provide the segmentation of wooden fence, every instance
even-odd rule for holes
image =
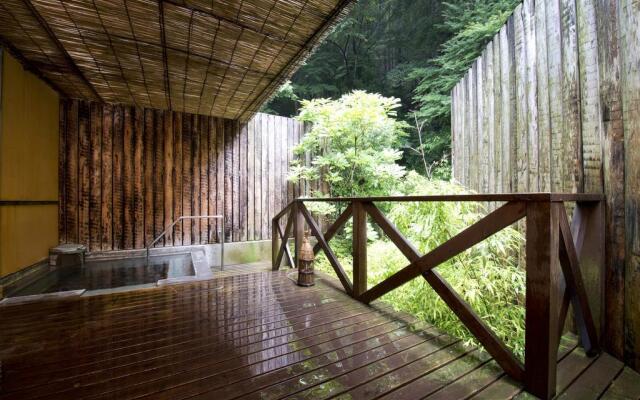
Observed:
[[[236,121],[190,114],[71,100],[61,102],[59,168],[59,227],[60,241],[86,244],[91,251],[102,251],[144,248],[174,220],[183,215],[224,214],[226,223],[226,241],[266,240],[270,238],[272,216],[302,192],[300,187],[287,181],[288,164],[294,156],[291,148],[299,141],[304,129],[303,124],[291,119],[259,113],[245,125]],[[178,224],[174,236],[159,242],[157,246],[188,245],[218,239],[218,226],[216,221],[186,222]]]
[[[605,194],[607,203],[606,297],[605,304],[607,319],[604,336],[606,348],[636,368],[640,367],[640,316],[638,300],[640,296],[640,192],[637,187],[640,180],[640,39],[640,13],[636,0],[524,0],[452,92],[453,173],[456,180],[481,193],[550,191],[561,192],[593,192]]]

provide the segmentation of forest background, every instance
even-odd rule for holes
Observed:
[[[510,15],[519,1],[510,0],[359,0],[348,15],[325,40],[321,46],[265,106],[261,111],[284,116],[297,116],[300,110],[301,101],[320,98],[336,99],[357,89],[399,99],[398,119],[408,123],[407,133],[401,146],[403,156],[399,163],[430,178],[448,179],[450,175],[450,91]]]

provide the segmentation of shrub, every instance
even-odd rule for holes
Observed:
[[[405,174],[405,168],[396,163],[403,155],[398,149],[406,124],[396,120],[396,110],[400,105],[399,100],[361,91],[354,91],[336,100],[318,99],[303,102],[298,120],[312,123],[312,127],[293,151],[298,155],[307,154],[311,155],[311,164],[305,165],[300,158],[291,163],[289,178],[294,182],[300,179],[314,180],[319,179],[325,182],[329,196],[386,195]],[[311,193],[320,197],[323,193]]]

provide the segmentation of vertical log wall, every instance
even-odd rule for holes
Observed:
[[[484,193],[542,191],[573,192],[604,192],[607,199],[607,233],[605,296],[606,323],[603,337],[607,349],[636,368],[640,367],[640,155],[640,8],[635,0],[524,0],[452,92],[453,173],[456,179],[470,188]]]
[[[291,119],[259,113],[248,123],[190,114],[71,100],[61,101],[59,174],[60,194],[59,226],[60,242],[84,243],[92,251],[103,251],[144,248],[174,220],[183,215],[208,215],[223,214],[226,218],[226,241],[249,241],[270,239],[271,218],[301,191],[287,180],[288,163],[293,159],[292,147],[298,143],[303,133],[303,124]],[[218,223],[212,220],[179,223],[171,239],[161,241],[158,246],[185,245],[203,243],[209,239],[218,240]]]

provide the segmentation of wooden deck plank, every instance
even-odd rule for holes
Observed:
[[[596,359],[587,357],[584,351],[581,347],[577,347],[563,359],[558,364],[556,387],[556,393],[561,393],[591,365]],[[519,400],[520,400],[537,398],[526,392],[522,391],[513,398]]]
[[[470,398],[478,400],[483,399],[510,399],[522,391],[521,385],[508,376],[504,374],[502,377],[486,387]],[[569,354],[577,345],[577,339],[571,335],[565,335],[561,340],[558,352],[558,360],[561,360]]]
[[[188,319],[198,318],[191,312],[177,311],[168,318],[162,312],[170,302],[163,305],[140,306],[142,312],[134,312],[130,310],[123,310],[119,312],[113,311],[113,316],[119,318],[114,322],[104,321],[104,326],[100,329],[113,335],[119,332],[124,332],[135,335],[135,328],[139,325],[149,326],[151,322],[169,322],[173,323],[184,317]],[[209,311],[219,313],[224,312],[228,314],[232,313],[237,318],[257,311],[262,308],[266,308],[273,304],[282,305],[290,299],[294,306],[299,308],[301,304],[309,307],[308,303],[319,301],[326,303],[333,301],[346,301],[348,300],[334,297],[324,292],[309,290],[309,297],[299,296],[289,296],[279,293],[269,294],[261,297],[261,304],[249,304],[241,300],[233,304],[233,308],[228,307],[222,308],[225,302],[213,301],[208,306],[222,305]],[[66,324],[53,321],[44,321],[40,325],[36,320],[16,326],[8,326],[5,332],[19,331],[31,327],[47,329],[56,328],[72,332],[83,327],[87,329],[82,320],[75,320]],[[173,301],[179,301],[197,300],[197,296],[193,295],[179,296]],[[97,322],[98,320],[88,318],[88,322]],[[217,292],[223,292],[226,288],[219,288]],[[146,320],[141,320],[140,316],[145,316]],[[212,287],[211,292],[217,289]],[[50,340],[57,340],[49,337]],[[43,335],[48,336],[43,331]],[[96,312],[100,310],[92,310]]]
[[[198,292],[186,292],[174,296],[170,293],[164,293],[164,296],[155,297],[143,302],[139,302],[130,306],[123,305],[128,302],[135,303],[135,299],[123,299],[122,305],[118,304],[109,305],[108,310],[115,315],[123,318],[123,320],[119,320],[108,327],[112,328],[122,326],[130,326],[128,321],[124,320],[126,316],[134,319],[140,315],[149,314],[150,318],[154,311],[160,310],[178,300],[198,299]],[[34,324],[39,327],[46,327],[46,325],[59,325],[67,327],[73,324],[78,325],[88,320],[92,321],[99,320],[86,315],[86,319],[78,318],[78,314],[74,317],[67,313],[62,313],[49,316],[44,316],[45,320],[38,319],[36,315],[29,319],[23,319],[20,324],[16,323],[6,329],[18,330],[30,324]],[[202,288],[201,292],[215,292],[217,296],[234,291],[248,290],[241,286],[247,283],[238,283],[238,286],[228,286],[216,285],[209,288]],[[273,296],[287,297],[287,295],[279,292],[272,292],[262,296],[261,300],[269,300]],[[100,311],[100,308],[95,308],[87,312],[93,312]],[[245,304],[250,303],[250,301],[239,299]],[[309,293],[317,293],[317,290],[310,290]],[[71,317],[68,321],[64,321],[65,317]],[[76,311],[81,311],[81,309],[76,308]],[[280,290],[274,287],[273,290]],[[3,318],[10,318],[8,315]],[[51,310],[53,314],[56,310]],[[58,320],[63,319],[62,323]]]
[[[114,379],[123,374],[131,374],[144,370],[150,361],[164,365],[172,365],[182,361],[188,361],[203,354],[216,354],[217,358],[223,357],[221,351],[227,350],[232,346],[237,353],[249,352],[256,351],[255,347],[262,346],[262,350],[292,342],[310,336],[364,322],[371,317],[371,313],[333,308],[325,312],[301,316],[303,321],[290,325],[275,327],[271,330],[254,332],[252,328],[244,329],[224,334],[220,332],[203,332],[199,330],[181,340],[165,343],[161,340],[150,340],[150,345],[141,348],[133,346],[128,349],[132,350],[125,354],[117,354],[107,353],[107,355],[80,365],[74,364],[68,367],[34,375],[23,374],[17,379],[12,380],[4,387],[8,390],[42,384],[46,382],[71,380],[91,375],[93,379],[103,374],[108,379]],[[308,329],[300,329],[301,326],[308,326]],[[337,317],[331,320],[331,314]]]
[[[341,327],[339,324],[326,326],[322,328],[315,327],[306,331],[299,331],[299,335],[295,334],[257,342],[252,344],[243,345],[242,341],[211,344],[193,348],[181,354],[173,354],[169,357],[163,356],[153,359],[154,367],[149,367],[149,357],[142,363],[126,365],[126,369],[114,369],[106,370],[94,369],[94,373],[79,377],[72,377],[34,388],[30,391],[15,392],[15,397],[7,394],[6,399],[21,399],[34,398],[43,391],[50,394],[50,398],[79,398],[107,392],[113,389],[134,386],[142,386],[140,382],[152,382],[165,377],[174,375],[195,376],[195,369],[203,372],[214,371],[221,373],[244,364],[245,360],[259,357],[263,354],[269,356],[286,353],[300,341],[322,340],[337,333],[345,333],[358,329],[363,330],[375,325],[381,320],[370,319],[362,318],[352,318]],[[127,398],[127,394],[120,393],[114,398]],[[217,354],[213,360],[211,354]],[[184,372],[186,368],[190,372]]]
[[[362,365],[369,361],[383,358],[407,348],[421,343],[429,339],[420,335],[412,335],[413,330],[403,327],[390,333],[374,337],[358,343],[297,364],[255,377],[235,385],[227,386],[213,392],[204,393],[196,397],[204,399],[208,398],[225,399],[240,396],[246,399],[253,398],[272,398],[285,395],[291,391],[286,382],[296,383],[304,382],[308,379],[316,380],[329,379],[333,371],[342,369],[346,366]],[[273,382],[282,382],[278,385],[274,385]]]
[[[629,367],[625,367],[622,371],[611,384],[601,398],[603,400],[615,400],[640,399],[640,379],[638,379],[638,374]]]
[[[486,387],[474,395],[469,398],[472,399],[483,400],[498,399],[510,399],[516,395],[521,391],[521,385],[507,375],[503,375],[503,376]]]
[[[5,366],[5,373],[9,373],[15,369],[22,369],[56,363],[61,357],[67,362],[76,362],[87,358],[92,361],[97,355],[103,358],[108,354],[111,358],[128,355],[132,352],[139,352],[145,349],[155,349],[162,346],[174,343],[183,343],[197,335],[201,336],[206,332],[211,331],[217,335],[236,335],[238,331],[264,326],[270,327],[279,322],[291,323],[301,318],[311,326],[315,312],[330,313],[338,316],[347,315],[351,316],[366,312],[366,308],[360,306],[355,308],[353,304],[334,302],[325,303],[321,309],[315,308],[308,308],[296,311],[304,302],[299,299],[292,302],[288,308],[279,313],[261,314],[250,316],[241,321],[220,319],[212,330],[207,326],[201,327],[193,326],[199,319],[192,319],[180,324],[171,337],[156,333],[163,325],[153,326],[150,330],[138,331],[124,338],[110,336],[112,340],[107,347],[99,342],[92,346],[75,348],[72,346],[62,347],[61,351],[43,352],[41,356],[35,357],[31,354],[29,359],[18,364],[11,359],[7,360]],[[137,338],[144,334],[147,340],[142,343]],[[69,347],[72,347],[74,351],[73,355],[68,354]],[[264,334],[269,331],[265,328],[260,332]],[[211,318],[210,321],[215,322],[217,318]],[[320,298],[318,304],[324,301]]]
[[[422,359],[415,363],[405,365],[391,372],[342,394],[341,397],[346,398],[350,396],[354,398],[358,398],[358,396],[371,397],[380,396],[397,388],[403,386],[419,377],[430,370],[434,370],[461,355],[463,355],[471,349],[465,349],[461,342],[457,342],[443,351],[439,351],[437,360],[430,359],[431,366],[425,369],[421,369],[427,360]]]
[[[168,303],[163,306],[140,305],[144,312],[138,313],[130,312],[124,309],[120,312],[113,313],[122,319],[112,324],[115,326],[109,326],[108,321],[102,321],[104,325],[104,329],[111,331],[119,331],[126,330],[140,324],[145,324],[145,322],[140,320],[140,316],[144,315],[148,315],[148,322],[158,320],[162,321],[162,310],[168,306]],[[268,306],[270,301],[284,301],[290,297],[279,293],[271,293],[261,298],[262,304],[249,304],[245,301],[240,300],[236,303],[233,303],[233,308],[237,309],[245,306],[246,308],[238,311],[240,316],[249,312],[253,312],[260,307],[264,308]],[[323,300],[324,302],[337,301],[345,301],[345,299],[341,299],[330,296],[321,291],[309,291],[309,301]],[[217,310],[215,308],[210,312],[223,313],[235,312],[232,308],[222,309],[222,305],[226,303],[212,301],[211,306],[220,305]],[[65,326],[54,321],[43,322],[42,327],[48,327],[70,330]],[[178,316],[185,316],[185,318],[194,318],[193,314],[183,311],[177,311],[173,314],[171,319],[179,319]],[[191,295],[175,297],[174,301],[186,301],[190,300],[195,301],[198,297]],[[219,288],[217,293],[215,287],[204,291],[209,292],[213,297],[222,295],[224,288]],[[9,332],[24,329],[24,327],[33,326],[38,327],[37,322],[29,322],[24,324],[22,328],[14,327],[6,332]],[[82,328],[81,322],[75,321],[70,329]],[[305,303],[304,297],[297,301]],[[89,322],[99,322],[94,319]],[[95,310],[92,312],[98,312],[101,310]],[[293,296],[292,300],[297,297]]]
[[[378,320],[372,320],[358,326],[352,326],[326,334],[317,336],[307,341],[313,344],[298,348],[295,343],[288,344],[280,351],[272,351],[258,354],[254,357],[237,359],[220,365],[210,364],[198,366],[198,370],[181,371],[177,373],[165,376],[161,380],[147,381],[141,384],[137,382],[131,382],[131,386],[107,393],[96,398],[120,399],[125,400],[151,394],[157,399],[181,399],[238,382],[251,376],[287,366],[326,352],[334,351],[345,345],[367,339],[371,336],[392,331],[400,327],[398,322],[382,322]],[[171,368],[175,372],[177,368]]]
[[[25,308],[5,307],[0,307],[0,315],[4,318],[12,320],[10,326],[36,321],[42,322],[41,318],[45,317],[48,322],[57,322],[65,325],[76,320],[84,321],[88,318],[101,319],[100,314],[82,314],[77,311],[91,307],[93,312],[108,307],[110,312],[127,312],[132,313],[149,312],[148,308],[141,311],[140,307],[152,308],[165,307],[178,299],[183,299],[187,297],[196,297],[204,295],[203,291],[215,291],[219,294],[251,289],[256,280],[266,279],[264,275],[253,277],[249,276],[235,279],[222,282],[211,280],[188,284],[194,286],[176,285],[165,291],[160,291],[153,289],[153,293],[146,293],[142,296],[136,296],[136,292],[146,292],[142,290],[131,293],[124,292],[122,296],[115,296],[119,293],[109,294],[108,303],[90,302],[83,298],[77,302],[66,305],[61,302],[52,302],[25,304]],[[269,292],[273,292],[282,286],[282,282],[270,282]],[[284,293],[288,295],[299,295],[299,292],[290,292],[285,289]],[[256,302],[244,297],[243,301],[251,303]],[[71,319],[59,319],[68,314]],[[319,290],[312,288],[307,291],[313,292]],[[351,300],[343,295],[342,295],[342,299]],[[287,286],[291,286],[291,282],[286,282]]]
[[[307,389],[287,398],[294,399],[305,399],[311,397],[315,399],[323,399],[341,394],[344,398],[359,398],[360,394],[345,393],[348,390],[384,377],[402,367],[410,366],[422,371],[435,369],[460,356],[460,350],[447,351],[456,340],[446,336],[442,336],[418,346],[414,347],[383,360],[345,373],[337,378]],[[381,385],[385,387],[386,380]]]
[[[330,365],[318,371],[312,371],[302,376],[283,381],[266,389],[247,397],[257,399],[285,397],[292,398],[319,398],[337,394],[336,390],[345,387],[339,382],[343,379],[350,379],[344,372],[348,371],[374,369],[378,366],[393,362],[394,358],[402,357],[403,354],[410,354],[420,349],[430,349],[439,348],[441,344],[452,342],[453,338],[440,336],[436,337],[432,336],[419,341],[407,339],[396,342],[391,351],[384,350],[379,352],[362,354]]]
[[[259,333],[265,335],[269,333],[269,329],[277,329],[298,323],[309,321],[308,325],[312,326],[311,321],[316,314],[321,315],[330,314],[342,317],[343,315],[352,316],[358,313],[367,313],[362,309],[358,310],[351,307],[348,308],[344,305],[338,303],[319,311],[315,310],[293,313],[289,317],[285,316],[276,318],[270,318],[266,321],[263,320],[234,322],[225,327],[221,325],[219,330],[215,331],[227,335],[237,335],[242,332]],[[196,334],[203,334],[200,330]],[[178,334],[177,339],[182,339]],[[5,372],[11,372],[10,368]],[[173,342],[166,341],[170,344]],[[178,343],[178,340],[173,341]]]
[[[290,282],[282,280],[275,281],[268,278],[268,273],[261,276],[253,276],[249,275],[235,276],[231,279],[225,280],[223,284],[216,280],[205,281],[173,286],[166,290],[140,290],[108,294],[108,306],[111,313],[121,310],[125,312],[148,312],[148,309],[142,310],[138,307],[146,305],[150,307],[164,307],[179,298],[185,298],[189,296],[202,296],[204,291],[214,290],[220,293],[244,289],[255,286],[256,281],[267,280],[270,289],[274,290],[285,283],[290,286]],[[101,319],[101,315],[89,313],[85,315],[77,312],[81,310],[96,311],[105,308],[105,305],[99,302],[90,301],[86,298],[82,298],[78,301],[66,304],[62,302],[52,302],[24,304],[19,307],[0,307],[0,317],[12,323],[7,326],[14,326],[23,321],[28,320],[41,322],[44,316],[48,321],[68,315],[73,318],[62,318],[57,322],[67,325],[74,320]],[[284,293],[291,295],[299,295],[301,292],[292,292],[285,289]],[[255,303],[251,299],[244,298],[244,302]],[[305,293],[321,289],[310,288]],[[333,293],[333,297],[341,294]],[[343,299],[351,300],[343,295]]]
[[[250,275],[227,280],[223,285],[215,281],[206,281],[189,285],[175,286],[170,290],[166,291],[155,290],[151,293],[143,290],[131,292],[116,293],[109,295],[109,311],[112,315],[116,312],[137,312],[146,313],[151,312],[151,308],[140,309],[144,306],[158,308],[180,299],[184,299],[198,295],[202,296],[207,291],[215,290],[219,294],[235,290],[241,290],[256,282],[252,281],[266,279],[262,277],[250,278]],[[21,323],[26,314],[29,320],[36,320],[42,323],[42,314],[46,314],[47,321],[54,319],[62,325],[68,325],[70,321],[69,316],[85,321],[90,320],[98,320],[102,317],[94,313],[100,309],[104,309],[104,305],[98,304],[90,298],[82,298],[72,304],[63,304],[59,302],[50,302],[25,305],[19,308],[11,307],[0,307],[0,315],[7,321],[6,328],[11,328]],[[280,282],[268,282],[273,290],[279,287]],[[78,315],[78,309],[85,309],[89,308],[87,315]],[[291,292],[286,290],[281,293],[291,296],[299,295],[301,293]],[[134,301],[137,299],[144,299],[144,303]],[[317,290],[311,289],[305,293],[315,292]],[[29,307],[35,312],[28,313]],[[245,300],[249,303],[256,303],[253,301]],[[118,314],[119,318],[125,314]],[[60,311],[58,314],[54,310]]]
[[[459,351],[454,353],[449,361],[434,368],[424,370],[426,373],[410,383],[381,397],[383,399],[417,399],[431,394],[443,387],[449,382],[467,374],[487,362],[488,355],[477,349],[469,353],[461,355]]]
[[[427,396],[426,399],[433,400],[440,399],[444,400],[465,399],[481,390],[501,377],[503,371],[496,362],[493,360],[484,364],[461,378],[450,383],[431,395]]]
[[[358,398],[496,398],[527,397],[519,385],[510,380],[484,351],[463,346],[457,339],[443,335],[438,329],[395,312],[383,304],[370,307],[355,301],[321,275],[313,288],[299,288],[289,278],[286,271],[266,272],[256,268],[238,266],[227,269],[228,275],[203,282],[54,301],[1,307],[0,358],[2,368],[0,397],[4,400],[47,398],[52,399],[86,398],[99,399],[157,399],[308,398],[319,399],[331,396]],[[639,374],[623,368],[621,363],[606,355],[596,359],[587,358],[573,337],[563,339],[559,354],[558,392],[565,398],[595,398],[604,392],[604,398],[640,398]]]
[[[582,400],[597,399],[600,397],[623,368],[623,363],[606,353],[599,356],[597,360],[592,363],[590,367],[571,384],[563,393],[558,396],[558,399],[578,399]]]

